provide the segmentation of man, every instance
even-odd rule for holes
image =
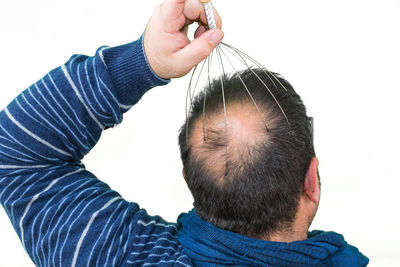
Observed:
[[[97,142],[103,130],[121,122],[123,113],[135,104],[146,91],[155,86],[166,84],[168,79],[183,76],[195,65],[208,56],[223,36],[221,29],[205,31],[206,20],[202,5],[196,0],[166,0],[155,11],[142,38],[138,41],[114,48],[100,48],[94,57],[75,55],[65,64],[49,73],[22,93],[0,113],[0,199],[24,247],[35,264],[39,266],[145,266],[149,265],[178,266],[210,266],[217,265],[262,266],[365,266],[369,261],[355,248],[347,245],[342,236],[335,233],[313,232],[308,234],[308,228],[317,209],[319,200],[319,178],[317,174],[318,161],[314,156],[309,126],[301,100],[285,81],[280,79],[288,88],[287,92],[278,87],[273,89],[288,117],[288,121],[282,119],[270,97],[248,72],[242,73],[260,107],[258,112],[244,94],[236,76],[225,79],[228,117],[221,116],[220,88],[217,81],[196,100],[188,124],[188,136],[183,126],[180,136],[180,141],[185,178],[195,198],[195,210],[181,215],[177,223],[167,223],[162,218],[150,216],[135,203],[127,202],[83,167],[81,160]],[[187,25],[195,21],[201,24],[196,33],[197,38],[191,42],[186,37]],[[207,98],[205,116],[200,108],[206,94]],[[221,22],[217,15],[219,29]]]

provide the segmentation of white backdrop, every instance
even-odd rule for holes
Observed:
[[[354,244],[372,260],[370,266],[400,266],[399,194],[400,178],[399,162],[400,140],[399,114],[400,66],[400,0],[303,0],[251,0],[241,1],[213,0],[224,20],[225,41],[247,52],[273,71],[282,73],[294,86],[305,102],[309,114],[315,118],[315,147],[319,158],[322,184],[322,197],[319,211],[311,229],[333,230],[343,234],[349,243]],[[151,13],[158,0],[135,1],[75,0],[64,1],[44,0],[19,0],[9,1],[1,0],[0,5],[0,103],[1,109],[20,92],[52,69],[62,64],[74,53],[93,55],[97,47],[104,45],[117,45],[133,41],[140,36]],[[116,128],[105,132],[99,144],[84,161],[87,167],[128,200],[137,202],[151,214],[158,214],[173,222],[179,213],[191,209],[192,199],[181,176],[181,166],[177,143],[177,132],[184,118],[185,94],[188,77],[174,81],[166,87],[152,89],[125,117],[124,123]],[[2,208],[0,214],[0,266],[33,266],[18,239]]]

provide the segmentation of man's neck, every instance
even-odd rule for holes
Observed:
[[[307,238],[307,236],[308,230],[304,231],[305,230],[298,231],[291,229],[287,231],[278,232],[271,234],[266,238],[262,238],[263,240],[275,242],[283,242],[287,243],[297,241],[306,240]]]
[[[278,242],[287,242],[285,243],[304,240],[308,239],[308,231],[312,221],[313,216],[311,216],[312,212],[305,208],[300,200],[300,204],[294,220],[292,224],[288,227],[286,227],[282,230],[277,231],[270,234],[261,239],[269,241]]]

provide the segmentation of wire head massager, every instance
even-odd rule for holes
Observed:
[[[273,85],[274,89],[287,91],[287,89],[276,75],[265,68],[257,61],[247,54],[234,47],[223,42],[221,42],[214,50],[209,57],[193,69],[187,92],[186,101],[186,139],[187,147],[189,147],[189,113],[193,106],[193,100],[196,93],[197,85],[201,82],[211,87],[212,74],[217,73],[221,74],[215,80],[219,79],[221,84],[223,111],[225,127],[225,138],[227,138],[227,112],[225,98],[225,91],[223,79],[229,72],[236,76],[241,82],[246,93],[256,109],[265,126],[266,131],[269,133],[269,126],[251,93],[251,89],[246,84],[241,74],[243,68],[253,75],[254,79],[260,82],[262,86],[266,89],[266,93],[271,96],[281,112],[290,128],[290,123],[284,110],[275,96],[272,89],[268,87],[266,82],[260,77],[260,70],[265,76],[269,80],[268,84]],[[198,0],[203,4],[207,19],[208,29],[212,29],[216,28],[216,24],[213,7],[211,0]],[[205,125],[204,118],[206,113],[205,108],[206,110],[207,93],[205,93],[202,113],[203,121],[203,138],[206,142]],[[225,146],[226,164],[226,172],[228,161],[228,146]],[[311,131],[313,135],[313,119],[309,117]],[[202,71],[207,69],[206,74]],[[259,71],[255,71],[257,68]]]

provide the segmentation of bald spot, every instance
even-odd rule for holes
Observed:
[[[233,178],[235,174],[242,173],[246,167],[249,168],[257,157],[257,150],[254,150],[262,144],[267,144],[269,136],[266,129],[266,124],[268,113],[266,110],[258,112],[253,103],[232,103],[226,107],[226,129],[225,126],[225,118],[223,110],[207,113],[205,118],[200,117],[194,124],[193,130],[189,135],[190,137],[189,141],[192,155],[196,161],[200,161],[210,175],[220,185]]]

